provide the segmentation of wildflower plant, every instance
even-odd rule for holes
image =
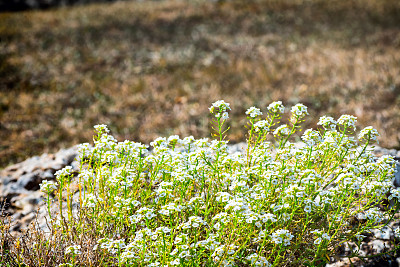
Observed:
[[[83,265],[95,262],[105,265],[132,266],[324,266],[341,245],[353,243],[359,246],[366,233],[387,225],[399,207],[400,192],[391,184],[394,177],[394,160],[389,156],[375,158],[369,145],[376,142],[378,134],[372,127],[365,128],[354,138],[356,117],[345,115],[336,121],[330,117],[323,117],[318,121],[319,129],[307,129],[301,136],[302,144],[291,143],[293,136],[301,131],[300,125],[308,114],[306,105],[298,104],[292,107],[289,121],[285,124],[280,121],[285,109],[280,101],[272,103],[264,110],[254,107],[247,110],[249,122],[247,149],[240,153],[228,154],[225,125],[230,108],[229,104],[221,100],[212,104],[210,111],[214,117],[215,140],[173,137],[158,138],[149,146],[130,141],[119,142],[110,135],[106,125],[95,126],[94,145],[84,144],[79,146],[80,172],[75,176],[69,167],[57,173],[57,184],[44,182],[40,188],[49,195],[57,189],[59,210],[51,217],[53,230],[58,232],[65,245],[64,256],[59,264]],[[66,211],[61,203],[67,199]],[[350,257],[358,256],[356,248]]]

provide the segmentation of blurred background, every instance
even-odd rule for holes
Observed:
[[[0,168],[27,158],[92,140],[93,125],[103,123],[109,125],[113,135],[120,141],[127,139],[148,143],[157,137],[177,134],[181,136],[210,137],[210,116],[207,108],[216,100],[223,99],[231,104],[228,139],[233,143],[245,140],[245,110],[254,105],[265,111],[269,103],[281,99],[286,107],[301,102],[309,107],[310,116],[306,120],[305,127],[316,127],[319,116],[328,115],[338,118],[342,113],[358,116],[358,127],[373,126],[381,133],[380,146],[400,149],[400,0],[266,0],[226,1],[187,0],[143,1],[111,1],[27,0],[1,0],[0,8]]]

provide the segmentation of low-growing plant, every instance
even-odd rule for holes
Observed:
[[[324,266],[343,244],[351,244],[352,250],[349,258],[359,256],[360,246],[366,234],[374,229],[380,229],[391,221],[399,206],[400,190],[393,188],[394,160],[389,156],[375,158],[370,145],[377,141],[378,132],[370,126],[362,130],[356,137],[355,116],[343,115],[337,120],[324,116],[318,121],[319,129],[307,129],[301,136],[302,143],[290,143],[308,113],[306,105],[298,104],[292,107],[288,124],[281,124],[281,118],[285,109],[280,101],[270,104],[264,114],[255,106],[247,110],[248,126],[247,146],[241,151],[231,152],[226,139],[229,104],[221,100],[212,104],[209,111],[213,116],[214,140],[173,136],[153,140],[150,152],[148,146],[130,141],[118,142],[109,132],[106,125],[95,125],[94,146],[86,143],[79,146],[80,170],[78,175],[74,175],[72,167],[68,167],[56,173],[56,182],[44,181],[40,189],[46,193],[52,234],[47,243],[53,242],[52,235],[57,235],[58,253],[48,252],[48,263],[61,266],[253,266]],[[22,256],[21,263],[40,265],[31,258],[28,263]],[[53,202],[59,207],[52,210]]]

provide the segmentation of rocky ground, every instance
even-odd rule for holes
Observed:
[[[45,218],[47,213],[43,195],[39,190],[39,184],[44,180],[50,180],[55,179],[54,173],[66,166],[72,166],[75,171],[79,172],[79,162],[76,161],[77,151],[76,146],[68,149],[63,149],[54,154],[44,154],[40,156],[36,156],[14,165],[9,166],[0,172],[0,200],[3,204],[1,214],[10,216],[13,225],[11,229],[13,233],[17,234],[26,229],[31,222],[35,220],[41,229],[46,229],[46,222]],[[366,257],[372,253],[380,253],[386,251],[393,246],[394,234],[392,230],[400,225],[400,212],[395,219],[389,226],[382,231],[377,230],[366,239],[362,248],[362,252]],[[367,260],[366,263],[357,262],[355,266],[400,266],[400,250],[396,256],[384,257],[372,260]],[[375,150],[375,154],[379,156],[386,154],[393,155],[398,162],[396,177],[394,182],[395,186],[400,186],[400,151],[392,149],[390,150],[378,147]],[[348,259],[342,257],[349,252],[349,248],[343,247],[337,257],[332,259],[332,263],[326,266],[333,267],[350,266],[351,264]],[[230,152],[235,152],[243,149],[244,143],[229,146]]]

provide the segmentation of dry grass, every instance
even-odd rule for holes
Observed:
[[[347,113],[358,116],[360,127],[372,125],[381,132],[381,146],[400,148],[400,2],[396,0],[310,0],[262,0],[256,1],[229,1],[222,3],[203,1],[119,2],[45,11],[0,14],[0,167],[21,160],[29,156],[90,140],[94,123],[107,123],[117,138],[148,142],[160,135],[178,134],[184,136],[204,137],[209,134],[208,107],[214,100],[223,99],[232,104],[230,140],[234,142],[244,140],[242,127],[245,108],[254,105],[265,109],[266,105],[275,100],[283,100],[286,106],[300,102],[308,105],[315,122],[317,116]]]

